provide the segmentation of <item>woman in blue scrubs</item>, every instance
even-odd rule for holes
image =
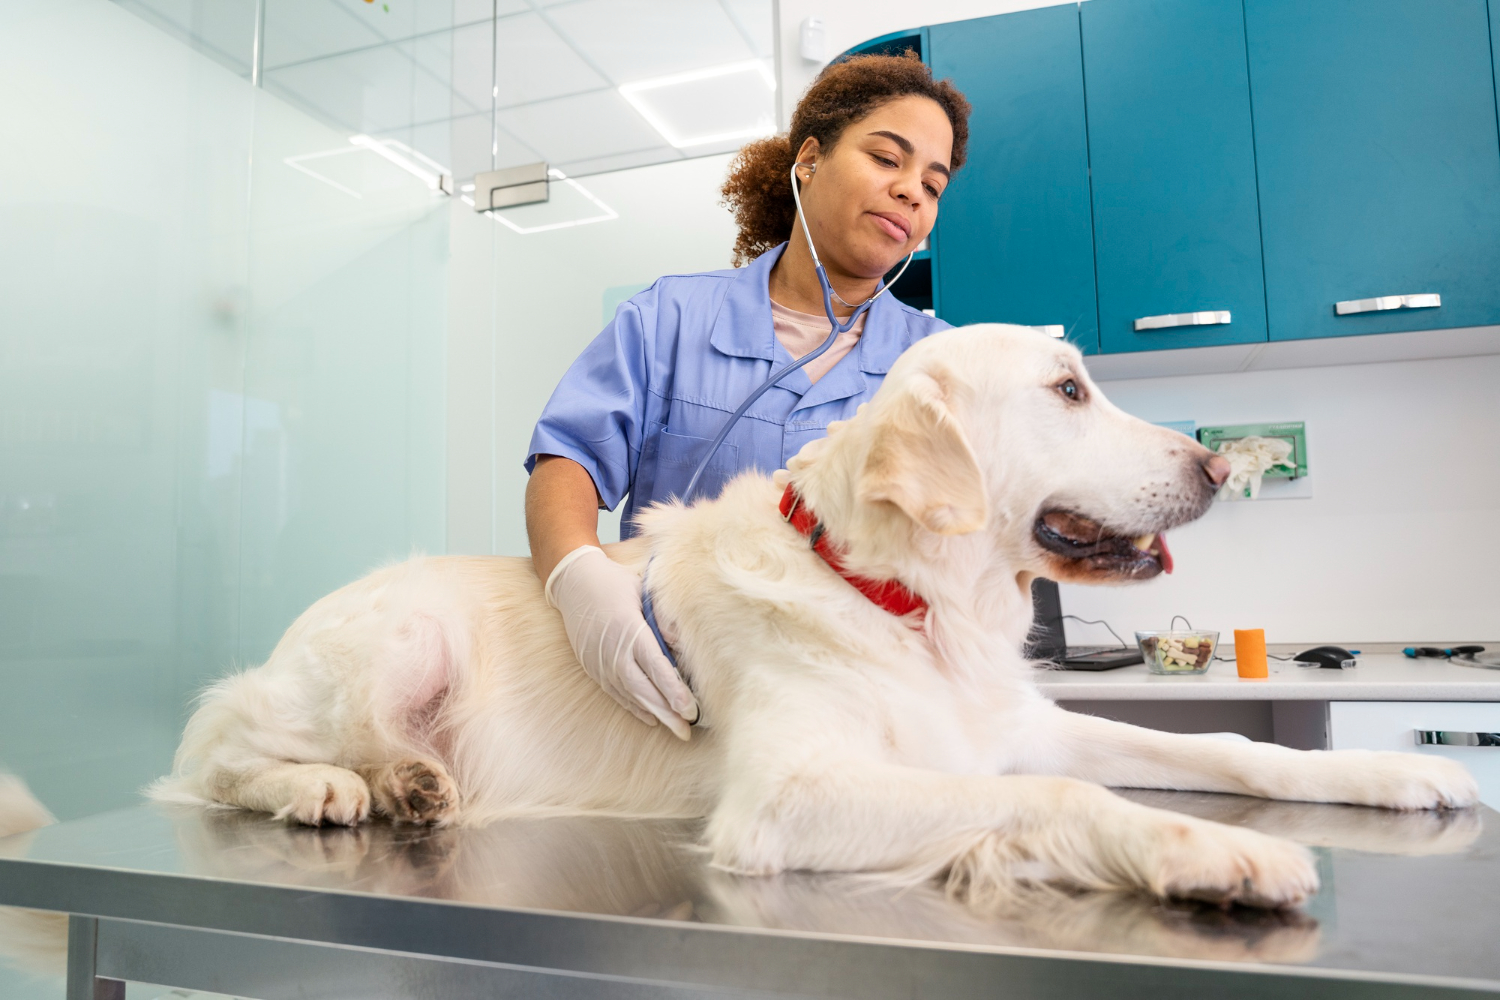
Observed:
[[[749,144],[733,162],[722,193],[739,226],[733,270],[666,276],[619,307],[614,320],[569,368],[544,410],[529,446],[526,518],[534,565],[586,671],[627,709],[648,724],[663,723],[684,740],[699,713],[695,699],[658,646],[641,613],[641,578],[604,555],[597,537],[598,510],[625,503],[621,537],[631,537],[636,512],[652,503],[683,494],[693,470],[728,417],[772,371],[818,347],[830,332],[812,255],[796,218],[790,177],[795,162],[803,211],[835,294],[835,312],[842,319],[881,288],[881,278],[919,246],[934,227],[941,193],[966,156],[968,103],[949,81],[936,81],[915,57],[863,56],[829,66],[801,98],[788,133]],[[710,497],[739,470],[774,471],[835,420],[846,420],[877,390],[894,360],[910,343],[948,326],[886,294],[832,349],[761,396],[717,451],[697,491]]]

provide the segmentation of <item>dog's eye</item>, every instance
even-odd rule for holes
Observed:
[[[1077,400],[1081,398],[1081,391],[1074,380],[1070,379],[1058,385],[1057,388],[1064,396],[1071,400]]]

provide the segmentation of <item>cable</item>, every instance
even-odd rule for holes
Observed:
[[[1086,620],[1076,615],[1064,614],[1062,618],[1076,621],[1082,624],[1093,625],[1103,625],[1123,648],[1129,648],[1106,620]],[[1174,615],[1169,623],[1169,629],[1175,628],[1175,623],[1179,620],[1183,621],[1188,631],[1194,631],[1190,621],[1183,615]],[[1267,653],[1269,659],[1285,662],[1294,660],[1295,656],[1278,656]],[[1228,663],[1235,663],[1237,659],[1220,656],[1216,653],[1212,659],[1218,661]]]
[[[1194,631],[1190,622],[1185,616],[1179,615],[1174,615],[1169,623],[1169,629],[1175,626],[1175,622],[1180,619],[1186,624],[1188,631]],[[1236,659],[1219,656],[1216,652],[1212,659],[1218,661],[1228,663],[1235,663]],[[1276,656],[1271,654],[1267,654],[1268,658],[1280,661],[1289,661],[1295,658],[1291,656]]]
[[[1094,625],[1103,625],[1123,648],[1129,648],[1128,644],[1126,644],[1107,622],[1102,620],[1085,620],[1078,616],[1069,614],[1065,614],[1061,617],[1065,619],[1071,619],[1083,624]]]

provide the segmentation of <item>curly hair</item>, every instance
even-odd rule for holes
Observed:
[[[797,152],[808,137],[816,138],[824,151],[831,150],[848,126],[889,102],[908,96],[924,96],[936,102],[944,111],[954,132],[950,167],[956,171],[965,162],[970,104],[950,80],[935,81],[915,52],[909,50],[902,56],[860,55],[829,65],[809,88],[794,111],[789,132],[746,144],[731,163],[729,173],[721,189],[722,203],[733,213],[738,229],[734,249],[733,266],[742,266],[788,239],[795,223],[795,206],[789,186],[789,174]]]

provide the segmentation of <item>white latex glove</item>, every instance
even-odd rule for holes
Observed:
[[[544,589],[549,603],[561,612],[569,640],[585,671],[622,706],[648,725],[663,724],[684,742],[690,739],[689,724],[698,720],[699,710],[695,697],[660,648],[642,613],[642,577],[611,559],[598,546],[583,545],[564,556],[550,573]]]
[[[1231,472],[1217,494],[1218,500],[1233,500],[1242,498],[1248,486],[1250,500],[1258,497],[1264,474],[1277,466],[1291,466],[1290,457],[1293,447],[1292,443],[1283,439],[1251,436],[1219,444],[1218,453],[1230,462]]]

